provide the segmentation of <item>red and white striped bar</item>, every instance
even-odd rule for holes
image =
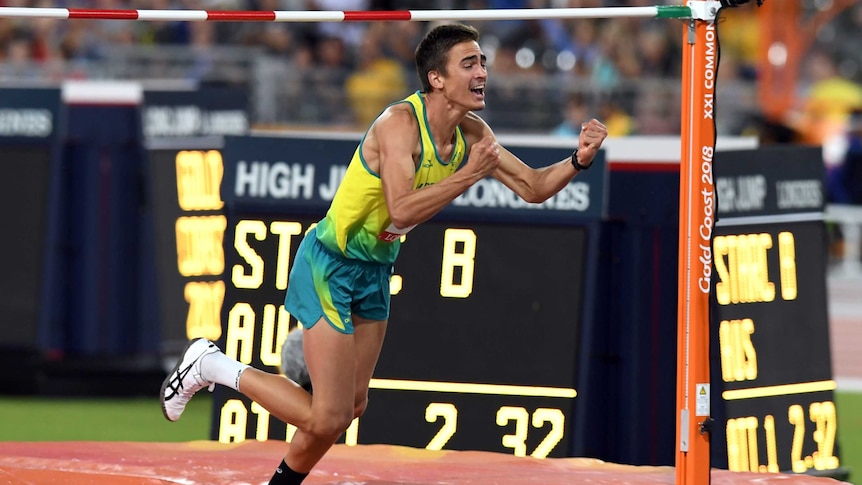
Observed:
[[[0,18],[92,19],[99,20],[176,21],[270,22],[359,22],[382,21],[450,21],[501,20],[630,18],[668,18],[687,19],[692,18],[692,8],[685,6],[649,6],[643,7],[503,9],[471,10],[414,10],[392,11],[218,11],[196,10],[125,10],[103,9],[55,8],[0,7]]]

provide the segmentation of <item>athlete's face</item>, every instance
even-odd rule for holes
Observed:
[[[450,50],[447,66],[446,84],[444,90],[450,102],[463,105],[470,110],[482,110],[485,106],[485,87],[487,79],[486,58],[476,41],[469,41],[454,45]]]

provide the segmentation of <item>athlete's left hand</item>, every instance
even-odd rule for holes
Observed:
[[[579,139],[579,163],[586,165],[591,164],[594,158],[608,134],[606,126],[596,119],[592,119],[588,122],[582,123]]]

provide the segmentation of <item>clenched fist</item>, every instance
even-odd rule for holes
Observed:
[[[582,124],[579,139],[579,151],[578,156],[580,164],[589,166],[597,153],[608,134],[606,126],[596,119],[593,119]]]
[[[500,149],[498,144],[494,138],[490,137],[486,137],[471,147],[468,166],[472,169],[473,173],[477,176],[477,180],[490,175],[494,172],[500,163]]]

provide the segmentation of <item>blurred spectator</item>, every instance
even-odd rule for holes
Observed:
[[[638,68],[632,69],[637,77],[660,78],[675,77],[680,70],[681,55],[667,29],[654,23],[648,25],[639,31],[635,40],[637,64]]]
[[[568,48],[574,57],[574,68],[577,75],[584,76],[588,76],[590,71],[595,71],[599,60],[601,59],[603,51],[598,36],[601,23],[597,22],[580,20],[582,21],[570,22],[568,26],[570,31],[570,35]]]
[[[215,66],[217,54],[214,49],[215,37],[215,24],[208,22],[195,22],[190,25],[189,33],[190,35],[190,46],[192,47],[194,54],[193,62],[188,71],[186,77],[193,80],[201,81],[209,79]]]
[[[716,114],[715,119],[717,131],[723,133],[741,134],[747,128],[753,114],[759,114],[757,92],[751,80],[746,78],[746,69],[734,53],[727,53],[722,50],[719,66],[716,76]]]
[[[370,28],[368,34],[363,38],[358,55],[359,63],[356,71],[352,72],[346,80],[345,87],[348,103],[355,117],[355,122],[360,125],[369,125],[389,103],[406,95],[407,84],[405,74],[401,64],[393,59],[383,56],[382,45],[386,41],[387,27],[381,23],[374,23]]]
[[[622,78],[619,66],[616,61],[617,57],[617,39],[621,24],[607,23],[605,28],[600,29],[597,37],[589,41],[588,44],[595,46],[595,57],[590,64],[583,62],[578,63],[579,69],[588,68],[581,73],[588,77],[593,83],[606,89],[612,89],[618,86]],[[587,57],[588,63],[591,58]]]
[[[557,136],[563,136],[576,137],[580,135],[582,123],[586,122],[590,119],[598,116],[591,116],[586,102],[583,95],[579,94],[571,94],[567,100],[563,112],[564,120],[552,130],[551,134]]]
[[[517,35],[527,21],[523,20],[506,20],[493,22],[492,24],[483,26],[481,32],[483,36],[488,35],[492,35],[502,40],[507,40],[512,38]],[[475,2],[470,8],[477,9],[487,8],[490,9],[514,9],[527,8],[530,0],[486,0],[481,2]]]
[[[316,95],[314,74],[316,70],[314,66],[314,54],[310,45],[302,45],[296,49],[295,53],[286,63],[272,62],[265,62],[258,64],[256,75],[257,80],[276,78],[282,81],[277,85],[270,83],[260,83],[256,90],[260,102],[259,115],[261,121],[267,124],[276,124],[280,116],[289,119],[300,119],[310,123],[320,122],[319,108],[320,104]]]
[[[403,69],[409,86],[408,91],[414,91],[422,88],[417,75],[415,75],[416,71],[414,56],[415,48],[419,43],[425,32],[424,26],[421,23],[405,21],[406,22],[392,22],[387,30],[386,40],[382,45],[382,54],[386,57],[390,58],[399,62]]]
[[[560,111],[558,94],[542,82],[546,79],[542,66],[537,60],[533,51],[516,43],[507,43],[498,47],[495,53],[493,64],[489,64],[488,84],[485,113],[486,120],[492,120],[497,132],[528,131],[539,131],[543,127],[547,130],[559,121]]]
[[[803,104],[797,119],[793,123],[802,135],[802,142],[820,145],[827,143],[833,138],[842,136],[846,131],[850,112],[858,108],[862,108],[862,86],[841,76],[834,61],[828,52],[820,50],[813,50],[807,59],[805,65],[805,75],[810,86],[803,95]]]
[[[0,79],[7,78],[11,78],[22,79],[30,81],[37,79],[40,73],[33,60],[33,40],[28,32],[18,29],[10,34],[4,46],[3,53],[5,67],[0,72]]]
[[[317,28],[320,35],[326,37],[338,37],[342,39],[347,47],[352,50],[359,49],[366,36],[366,32],[371,26],[380,24],[371,24],[363,22],[346,23],[328,22],[317,23]],[[309,0],[309,6],[313,9],[327,11],[331,10],[338,11],[359,11],[368,10],[370,5],[370,0]]]
[[[65,34],[60,42],[60,56],[64,59],[70,61],[75,61],[94,60],[101,57],[100,46],[101,41],[97,33],[91,28],[92,24],[87,22],[73,22],[69,24]]]
[[[840,163],[827,168],[828,193],[830,202],[842,204],[851,204],[862,205],[862,107],[850,114],[846,139],[846,150]]]
[[[637,98],[634,110],[634,118],[638,135],[658,135],[674,133],[679,133],[679,119],[680,107],[679,96],[657,89],[651,89],[647,87],[642,95]]]
[[[231,27],[223,36],[230,43],[236,43],[249,46],[262,46],[267,54],[281,55],[289,57],[295,54],[302,46],[315,36],[316,27],[312,24],[294,24],[281,22],[267,23],[247,22],[243,23],[224,23],[220,25]],[[305,10],[310,8],[305,0],[252,0],[250,4],[242,6],[247,10],[270,11],[286,11]]]
[[[315,67],[309,70],[310,89],[305,95],[310,91],[317,93],[316,106],[317,111],[315,120],[335,125],[349,124],[353,118],[352,113],[345,110],[346,104],[345,87],[353,67],[347,55],[346,48],[342,39],[335,37],[327,37],[318,40],[314,54]]]
[[[162,45],[167,44],[188,44],[190,39],[190,22],[162,21],[154,21],[148,25],[148,30],[145,36],[150,43]],[[158,10],[183,8],[170,0],[151,0],[150,8]]]
[[[759,33],[757,9],[737,8],[722,10],[719,27],[722,64],[728,55],[736,60],[737,75],[748,80],[756,79],[760,40]]]
[[[609,137],[620,137],[632,135],[637,132],[637,127],[634,119],[621,106],[613,96],[605,96],[603,100],[600,102],[598,118],[606,125]]]

